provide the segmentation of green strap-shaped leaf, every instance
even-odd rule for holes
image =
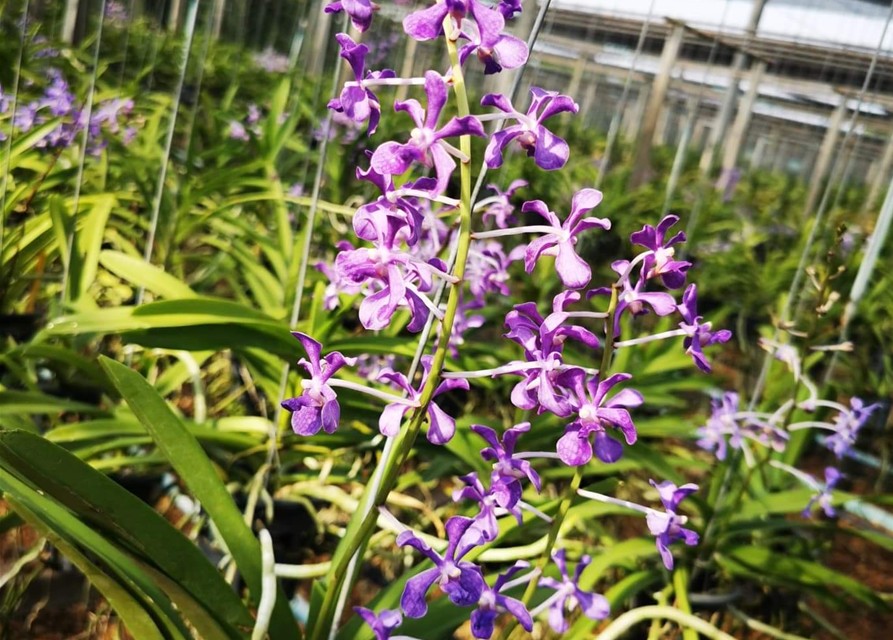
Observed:
[[[186,640],[190,634],[166,595],[137,565],[131,557],[105,539],[91,527],[74,516],[57,502],[41,494],[28,483],[22,481],[7,469],[5,463],[0,462],[0,488],[11,505],[19,505],[38,518],[50,529],[70,544],[89,551],[97,557],[105,568],[135,597],[139,599],[143,607],[150,611],[156,624],[164,627],[165,637],[177,640]]]
[[[156,511],[113,481],[61,447],[30,432],[0,432],[0,456],[22,476],[102,531],[123,541],[149,562],[157,566],[223,622],[235,628],[250,629],[253,619],[238,596],[196,546]]]
[[[100,362],[114,384],[133,412],[153,438],[158,448],[168,460],[213,520],[248,585],[251,602],[256,605],[261,597],[262,576],[260,544],[244,521],[231,496],[195,437],[184,425],[156,390],[137,372],[102,355]],[[271,640],[293,640],[300,635],[297,625],[290,611],[286,597],[280,588],[270,627]]]
[[[106,250],[101,252],[99,258],[100,264],[116,275],[135,285],[142,286],[159,296],[172,299],[185,298],[193,298],[198,295],[185,283],[155,266],[121,252]]]
[[[106,599],[124,623],[133,637],[148,640],[165,640],[149,613],[123,586],[93,563],[74,546],[58,535],[37,516],[15,499],[10,499],[11,505],[31,526],[47,539],[82,572],[88,580]]]

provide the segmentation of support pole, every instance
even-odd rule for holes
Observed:
[[[729,178],[732,174],[732,170],[737,166],[738,158],[747,133],[747,129],[750,123],[753,108],[758,92],[759,86],[767,64],[763,61],[757,61],[751,71],[748,83],[748,89],[741,103],[729,136],[728,144],[724,150],[722,165],[722,174],[718,188],[723,191],[728,185]]]
[[[62,41],[68,44],[73,44],[75,28],[76,27],[79,3],[79,0],[66,0],[63,18],[61,36]]]
[[[808,214],[814,210],[823,184],[834,157],[841,126],[847,111],[847,101],[846,97],[841,96],[841,101],[832,114],[817,158],[808,189],[804,211]]]
[[[311,78],[317,78],[321,75],[325,61],[331,25],[331,21],[329,15],[324,12],[328,2],[320,2],[317,14],[312,24],[312,31],[315,36],[312,44],[312,48],[308,62],[307,72]]]
[[[169,13],[167,17],[167,30],[173,32],[177,30],[179,23],[179,18],[181,10],[181,0],[171,0],[169,7]]]
[[[876,205],[883,188],[887,183],[893,161],[893,136],[891,136],[885,148],[868,195],[863,207],[863,212],[871,211]]]
[[[624,137],[628,139],[635,139],[640,125],[647,107],[650,89],[649,85],[642,84],[639,88],[636,100],[631,109],[626,110],[621,121],[621,126]]]
[[[225,10],[226,0],[216,0],[213,10],[213,19],[212,23],[211,36],[213,40],[217,40],[220,38]]]
[[[714,162],[721,152],[726,138],[726,131],[734,109],[739,89],[739,79],[744,68],[748,56],[743,50],[747,47],[756,32],[766,0],[755,0],[749,21],[745,31],[745,36],[742,48],[735,53],[730,72],[730,83],[725,94],[712,131],[710,142],[701,159],[701,169],[704,174],[709,175],[713,167]]]
[[[643,48],[654,7],[655,1],[651,0],[648,13],[644,21],[640,32],[635,51],[625,78],[622,93],[617,105],[609,127],[605,150],[599,169],[594,188],[599,189],[610,167],[613,149],[619,129],[621,120],[625,107],[633,74],[639,57]]]
[[[574,63],[573,69],[568,88],[566,94],[572,97],[577,96],[580,91],[582,81],[586,67],[586,57],[581,54]]]
[[[638,134],[633,168],[630,180],[630,186],[635,187],[639,186],[647,181],[651,170],[650,157],[651,146],[659,116],[668,91],[671,71],[675,65],[685,32],[683,25],[677,23],[664,45],[658,70],[653,83],[650,97],[643,121]]]

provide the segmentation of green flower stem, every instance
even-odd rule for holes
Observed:
[[[384,465],[382,480],[368,510],[356,511],[341,542],[336,550],[327,579],[326,593],[315,620],[311,640],[320,640],[328,635],[328,629],[337,622],[331,619],[339,590],[350,588],[351,577],[342,585],[351,558],[364,547],[375,528],[378,515],[378,507],[384,504],[412,450],[413,445],[427,414],[427,408],[440,381],[464,280],[465,268],[471,236],[471,176],[470,161],[460,163],[461,197],[459,207],[459,236],[455,266],[452,273],[459,281],[451,287],[441,327],[441,332],[430,373],[420,394],[420,406],[413,412],[408,425],[401,430],[391,456],[383,457],[379,464]],[[456,43],[450,38],[453,32],[451,20],[448,16],[444,21],[445,39],[452,67],[452,87],[455,94],[459,116],[471,115]],[[471,136],[460,136],[460,149],[467,157],[471,157]],[[364,494],[360,503],[368,504],[369,496]],[[367,492],[373,487],[368,485]]]
[[[678,608],[686,614],[691,614],[691,607],[688,594],[689,576],[689,572],[687,567],[678,566],[673,573],[673,584],[676,595],[676,603]],[[699,637],[696,628],[688,627],[683,629],[683,640],[698,640]]]
[[[669,606],[645,606],[628,611],[617,618],[603,631],[598,636],[599,640],[617,640],[633,627],[638,624],[647,620],[664,619],[674,622],[681,627],[691,629],[712,640],[735,640],[734,637],[722,631],[699,617]]]
[[[548,535],[546,547],[535,567],[541,574],[551,559],[553,548],[565,519],[583,479],[583,471],[586,465],[581,465],[576,468],[575,473],[563,496],[558,512],[554,518]],[[613,286],[605,324],[606,330],[605,342],[600,371],[600,378],[604,379],[609,369],[614,347],[614,318],[618,300],[618,290],[616,284]],[[537,588],[538,580],[530,580],[521,600],[525,606],[529,604]],[[500,636],[500,640],[507,640],[515,629],[518,621],[512,617]]]

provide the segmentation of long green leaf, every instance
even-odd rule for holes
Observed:
[[[155,266],[121,252],[106,250],[101,252],[99,260],[104,267],[116,275],[137,286],[142,286],[161,297],[174,299],[179,298],[194,298],[198,295],[187,285],[178,279]]]
[[[36,530],[48,540],[81,571],[90,583],[106,598],[113,609],[120,617],[131,634],[136,638],[151,640],[165,640],[149,613],[140,602],[129,593],[127,589],[93,563],[73,545],[68,543],[49,526],[13,497],[10,501],[14,509]]]
[[[184,425],[155,389],[137,372],[102,355],[100,362],[131,409],[155,441],[158,448],[166,457],[213,520],[244,577],[248,586],[252,603],[256,605],[260,598],[262,581],[260,545],[243,519],[231,496],[195,437]],[[273,640],[293,640],[299,633],[281,588],[271,622],[270,635]]]
[[[83,518],[108,534],[121,539],[149,562],[154,563],[207,609],[235,628],[250,629],[253,620],[236,594],[196,546],[153,509],[120,486],[64,449],[39,436],[24,432],[0,432],[0,456],[21,475]]]

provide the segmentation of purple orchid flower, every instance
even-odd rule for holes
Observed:
[[[350,17],[351,23],[359,32],[363,33],[370,27],[372,20],[374,11],[380,10],[380,6],[369,0],[338,0],[327,5],[324,9],[325,13],[339,13],[344,10]]]
[[[237,121],[231,121],[229,125],[228,136],[231,139],[245,142],[250,140],[248,133],[243,124]]]
[[[711,331],[711,322],[701,323],[702,317],[697,314],[697,288],[695,284],[690,284],[683,294],[683,304],[677,307],[684,321],[679,323],[680,327],[686,334],[683,344],[687,354],[691,356],[695,364],[703,371],[708,373],[712,370],[710,364],[702,352],[702,348],[717,343],[725,343],[733,336],[730,330]]]
[[[574,194],[570,213],[563,224],[554,212],[550,211],[545,203],[539,200],[525,202],[522,207],[522,212],[535,212],[544,218],[555,231],[544,235],[531,242],[527,248],[525,258],[525,270],[530,275],[541,255],[556,256],[555,268],[563,284],[568,288],[575,289],[584,287],[591,280],[591,268],[574,250],[578,235],[588,229],[599,227],[606,230],[611,228],[610,220],[593,217],[582,217],[600,204],[603,196],[601,192],[594,189],[584,189]]]
[[[566,338],[573,338],[594,349],[599,345],[598,338],[584,327],[562,325],[568,316],[563,310],[563,304],[571,298],[564,294],[559,294],[553,302],[553,313],[543,320],[533,302],[517,305],[506,316],[505,325],[509,330],[504,336],[520,344],[524,349],[526,361],[539,363],[539,367],[523,372],[524,362],[509,363],[518,365],[520,374],[525,377],[512,389],[511,402],[518,408],[529,410],[539,407],[538,412],[549,411],[559,417],[566,417],[574,413],[573,398],[561,389],[563,376],[568,372],[562,372],[563,363],[561,353]]]
[[[477,609],[471,613],[471,629],[474,637],[485,640],[490,638],[493,633],[496,619],[502,611],[507,611],[514,616],[525,630],[529,632],[533,629],[533,621],[525,605],[519,600],[499,594],[513,576],[519,571],[529,567],[529,563],[523,560],[517,562],[504,573],[498,576],[492,587],[485,584],[480,597]]]
[[[69,86],[63,77],[61,73],[56,70],[52,70],[50,74],[51,84],[48,86],[40,103],[40,107],[48,107],[52,116],[57,117],[63,116],[70,113],[74,107],[75,97],[69,90]]]
[[[728,445],[736,449],[740,447],[741,441],[741,429],[733,415],[739,411],[739,395],[734,392],[724,392],[720,400],[711,401],[712,413],[705,426],[700,427],[695,433],[699,438],[696,445],[708,451],[715,451],[717,459],[721,461],[726,460]],[[726,435],[731,435],[727,446]]]
[[[584,384],[585,373],[579,369],[572,369],[564,374],[563,382],[575,391],[577,398],[577,419],[566,427],[564,435],[558,440],[557,451],[563,463],[573,466],[587,465],[593,454],[593,447],[589,436],[595,435],[594,451],[597,458],[604,463],[615,463],[622,455],[623,449],[621,444],[606,434],[606,426],[614,427],[621,431],[628,445],[634,444],[637,439],[635,426],[627,409],[637,407],[645,401],[638,391],[626,389],[606,400],[606,396],[611,388],[632,378],[631,374],[621,373],[615,374],[602,381],[593,376]]]
[[[329,283],[324,291],[323,306],[324,310],[332,310],[338,307],[340,303],[340,294],[355,295],[363,291],[364,285],[358,285],[342,278],[334,267],[324,262],[320,261],[313,266],[329,279]],[[353,250],[353,246],[347,241],[341,241],[336,244],[336,248],[340,251],[349,251]]]
[[[569,576],[567,569],[564,549],[560,549],[551,556],[558,567],[562,577],[560,582],[552,578],[544,577],[539,580],[539,586],[554,589],[555,593],[550,599],[555,598],[549,608],[549,625],[557,633],[563,633],[568,630],[569,624],[566,618],[566,610],[572,611],[578,607],[585,616],[593,620],[604,620],[610,613],[610,605],[606,598],[600,594],[583,591],[578,584],[583,571],[591,562],[591,556],[584,555],[576,567],[573,579]]]
[[[626,260],[612,262],[612,269],[621,276],[621,290],[618,295],[618,299],[614,317],[614,329],[615,339],[621,335],[621,326],[620,319],[623,313],[628,311],[635,316],[647,314],[649,308],[657,315],[662,317],[673,314],[677,309],[676,301],[673,296],[665,292],[646,292],[642,290],[647,282],[644,276],[645,266],[642,270],[643,273],[634,285],[632,285],[628,274],[630,262]],[[596,295],[604,295],[609,296],[613,293],[611,287],[601,287],[587,291],[586,298],[589,299]]]
[[[507,127],[492,136],[485,152],[485,160],[488,167],[492,169],[500,167],[503,162],[503,153],[506,146],[516,138],[521,146],[540,168],[547,170],[556,170],[562,168],[569,158],[569,147],[565,141],[548,130],[542,123],[549,118],[563,112],[578,113],[579,107],[572,98],[532,86],[531,91],[532,97],[531,104],[526,114],[517,112],[508,98],[500,94],[487,94],[481,101],[482,106],[494,107],[508,114],[508,118],[514,119],[519,123]]]
[[[450,441],[455,432],[455,420],[441,409],[437,403],[432,400],[428,405],[427,411],[429,420],[428,440],[434,444],[442,445]],[[388,368],[382,370],[378,377],[378,381],[385,381],[406,392],[408,397],[413,400],[418,400],[430,374],[433,361],[433,356],[422,356],[421,363],[424,371],[418,390],[414,389],[405,375]],[[410,405],[394,403],[386,406],[380,417],[379,424],[381,433],[388,437],[394,437],[399,434],[401,423],[406,412],[410,409]],[[436,388],[432,397],[436,397],[451,390],[460,389],[469,390],[468,379],[444,379]]]
[[[425,88],[428,104],[427,112],[415,99],[395,102],[395,110],[408,112],[416,126],[412,131],[409,142],[402,144],[395,142],[387,142],[378,147],[372,156],[371,165],[376,172],[385,175],[400,175],[406,172],[413,162],[420,162],[435,169],[437,178],[436,186],[432,190],[432,195],[439,196],[444,192],[456,164],[450,154],[459,152],[444,139],[465,135],[486,136],[477,117],[471,116],[451,119],[446,125],[437,130],[437,123],[447,99],[447,89],[443,78],[433,70],[425,73]]]
[[[482,425],[471,425],[471,430],[483,438],[490,445],[480,450],[481,456],[484,460],[493,462],[493,469],[491,477],[491,491],[496,487],[503,487],[501,497],[500,506],[507,509],[515,505],[522,492],[520,480],[525,477],[529,480],[539,494],[541,490],[541,479],[528,460],[514,458],[514,452],[517,441],[521,434],[528,432],[530,428],[530,422],[522,422],[505,431],[501,440],[493,429]]]
[[[453,603],[459,606],[470,606],[478,603],[485,586],[481,571],[476,565],[460,560],[469,550],[480,543],[479,537],[465,535],[475,521],[471,519],[455,515],[447,521],[445,526],[449,542],[444,555],[440,556],[412,531],[404,531],[398,536],[396,541],[399,546],[412,546],[418,550],[435,564],[434,568],[423,571],[407,581],[401,600],[401,607],[405,615],[412,618],[423,618],[427,612],[426,593],[436,581]]]
[[[673,246],[686,240],[685,233],[681,231],[667,241],[666,237],[667,233],[680,219],[675,215],[666,215],[656,227],[645,224],[641,230],[630,235],[631,243],[642,246],[654,253],[645,259],[644,270],[648,279],[659,276],[668,289],[680,289],[685,283],[686,273],[691,266],[691,262],[674,260],[674,251]]]
[[[380,235],[379,225],[382,213],[389,218],[395,218],[398,223],[407,226],[399,235],[405,239],[409,245],[417,245],[424,221],[424,217],[417,198],[398,195],[391,175],[377,173],[371,166],[366,170],[357,167],[356,178],[372,183],[383,193],[377,199],[358,208],[353,220],[354,229],[358,237],[375,243]],[[434,184],[434,179],[424,177],[406,185],[406,189],[421,190],[430,190]],[[367,155],[372,156],[371,151],[366,151]]]
[[[816,494],[811,497],[808,503],[802,512],[802,515],[805,519],[810,517],[813,505],[817,502],[823,510],[826,516],[830,518],[836,517],[836,511],[832,504],[833,497],[832,492],[840,479],[844,477],[835,467],[826,467],[824,471],[825,483],[824,487],[819,486]]]
[[[881,405],[877,403],[866,406],[860,398],[854,397],[850,400],[851,411],[846,413],[841,412],[834,421],[836,432],[826,438],[825,445],[840,459],[850,452],[856,442],[859,430],[863,427],[871,415]]]
[[[526,63],[529,54],[527,46],[523,41],[513,36],[503,33],[505,26],[505,17],[499,11],[485,7],[474,0],[469,0],[469,6],[475,21],[461,20],[461,36],[470,41],[459,49],[459,60],[462,65],[471,54],[476,52],[478,57],[484,65],[484,75],[499,73],[504,69],[515,69]]]
[[[328,434],[334,433],[337,429],[340,417],[340,406],[335,392],[327,382],[341,367],[354,365],[357,359],[344,357],[340,352],[333,352],[322,358],[320,357],[322,345],[304,333],[292,332],[293,336],[301,342],[309,360],[301,359],[298,363],[310,373],[310,380],[302,380],[303,393],[300,397],[283,400],[282,407],[292,412],[291,424],[296,434],[304,436],[312,436],[322,428]]]
[[[657,490],[666,513],[650,510],[646,518],[648,527],[651,533],[656,536],[656,545],[665,566],[668,570],[672,570],[674,565],[673,556],[669,549],[669,544],[676,540],[683,540],[686,545],[693,546],[697,544],[700,536],[695,532],[682,526],[687,521],[687,517],[677,515],[678,505],[684,498],[698,490],[698,486],[690,483],[678,487],[668,480],[658,484],[651,480],[649,481]]]
[[[387,69],[375,72],[365,72],[365,59],[370,49],[364,44],[358,44],[346,34],[340,32],[335,37],[341,47],[340,55],[347,61],[352,68],[357,86],[344,86],[339,97],[328,102],[328,108],[340,113],[344,113],[350,120],[358,123],[369,122],[367,134],[371,136],[377,128],[381,114],[381,107],[377,96],[368,88],[362,85],[365,73],[367,79],[377,80],[384,78],[396,78],[395,72]]]
[[[493,218],[495,222],[496,227],[504,229],[515,222],[514,213],[514,207],[509,200],[515,193],[520,188],[528,186],[528,181],[518,179],[512,182],[509,186],[507,190],[503,192],[497,185],[491,184],[486,187],[495,192],[495,195],[488,198],[483,202],[478,205],[488,204],[487,208],[483,211],[482,219],[486,225],[488,218]]]
[[[361,607],[354,607],[354,611],[369,625],[375,636],[376,640],[389,640],[393,632],[401,625],[403,620],[401,613],[397,610],[382,610],[379,616],[369,609]]]
[[[516,482],[505,485],[491,485],[490,490],[486,490],[475,472],[460,477],[466,486],[453,492],[452,498],[455,503],[467,499],[479,502],[479,509],[477,515],[473,518],[474,524],[472,528],[479,533],[481,539],[486,542],[495,540],[499,532],[495,508],[500,507],[505,509],[516,518],[519,525],[523,523],[523,517],[517,503],[520,498],[520,484]]]
[[[503,16],[507,20],[514,18],[515,14],[519,14],[522,13],[522,0],[501,0],[496,8]]]
[[[335,259],[335,271],[339,281],[359,285],[375,283],[381,285],[380,290],[366,297],[361,304],[359,312],[360,321],[366,329],[377,330],[388,326],[398,306],[405,305],[410,309],[411,319],[407,329],[413,332],[421,331],[430,311],[422,295],[433,288],[433,270],[446,271],[446,264],[435,258],[426,263],[417,259],[400,249],[400,234],[405,225],[405,217],[391,215],[391,211],[376,206],[359,212],[353,219],[354,231],[361,239],[369,239],[375,243],[375,248],[361,248],[340,252]]]
[[[508,269],[512,262],[520,258],[520,253],[515,251],[506,255],[501,244],[496,240],[484,241],[472,241],[466,263],[465,280],[468,284],[470,293],[483,304],[484,295],[489,292],[496,293],[506,297],[510,295],[510,291],[506,283],[509,279]]]

